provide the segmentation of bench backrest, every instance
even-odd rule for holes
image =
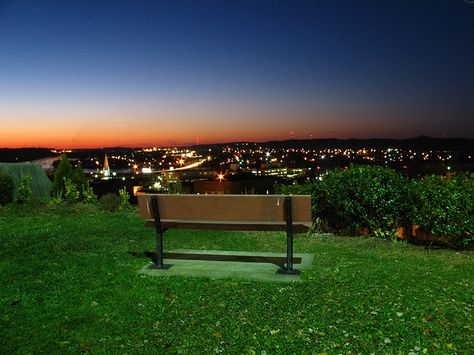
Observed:
[[[160,218],[163,222],[168,220],[188,222],[200,222],[235,223],[239,222],[246,223],[265,223],[270,222],[285,223],[285,214],[284,207],[285,195],[196,195],[184,194],[176,195],[140,193],[138,199],[140,214],[145,220],[153,220],[153,214],[151,196],[157,196]],[[312,222],[311,213],[311,195],[295,195],[291,197],[293,222],[310,226]]]

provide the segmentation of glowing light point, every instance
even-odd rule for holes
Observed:
[[[218,179],[220,183],[221,182],[225,179],[225,175],[221,172],[218,174],[217,175],[217,181]]]

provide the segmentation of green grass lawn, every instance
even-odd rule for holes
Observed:
[[[299,283],[280,283],[181,277],[155,277],[136,273],[147,263],[148,259],[131,256],[127,252],[153,250],[154,230],[144,227],[136,211],[105,213],[90,207],[62,208],[22,208],[14,206],[0,209],[0,353],[39,354],[90,352],[95,353],[273,353],[378,353],[472,353],[474,349],[472,308],[474,264],[472,253],[449,250],[428,250],[422,247],[376,239],[314,235],[296,235],[294,251],[315,253],[314,264]],[[168,231],[165,241],[166,249],[203,249],[281,252],[285,250],[285,234],[194,231]]]

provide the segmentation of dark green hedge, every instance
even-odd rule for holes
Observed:
[[[330,225],[339,230],[348,230],[352,232],[357,232],[362,229],[366,229],[371,233],[383,236],[393,236],[396,232],[398,225],[406,223],[405,217],[410,214],[410,202],[408,198],[408,181],[393,170],[388,168],[369,166],[353,166],[348,169],[336,169],[326,176],[322,181],[318,198],[319,206],[316,211],[327,218]]]
[[[12,177],[6,174],[4,174],[0,173],[0,205],[5,205],[12,202],[13,201],[14,187],[14,183]]]
[[[446,236],[449,243],[457,245],[465,245],[473,239],[474,229],[474,174],[459,174],[448,177],[438,176],[430,176],[413,183],[416,198],[413,219],[413,223],[418,225],[425,231],[437,235]]]
[[[311,194],[312,198],[314,218],[331,231],[356,234],[366,231],[373,235],[391,237],[396,235],[396,227],[401,226],[408,227],[416,224],[425,231],[440,236],[445,236],[451,244],[465,245],[473,239],[474,227],[474,174],[460,174],[447,177],[433,176],[418,180],[409,180],[392,169],[374,166],[352,166],[347,169],[336,169],[327,173],[321,180],[299,185],[277,186],[277,193],[294,194]]]

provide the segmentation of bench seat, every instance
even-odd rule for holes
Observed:
[[[277,273],[288,274],[299,274],[298,270],[293,270],[293,232],[307,232],[312,227],[311,208],[311,196],[307,195],[288,196],[282,195],[178,195],[139,193],[138,198],[140,214],[146,220],[145,227],[155,227],[157,236],[157,251],[153,258],[154,264],[151,268],[166,269],[171,266],[163,263],[163,257],[185,259],[186,255],[167,254],[163,252],[163,234],[170,229],[223,230],[244,231],[286,231],[287,239],[287,259],[277,258],[273,261],[282,268]],[[266,262],[271,259],[266,258],[252,257],[246,261],[259,262]],[[238,259],[234,257],[210,256],[212,258],[229,261]],[[203,259],[203,255],[195,256]]]

